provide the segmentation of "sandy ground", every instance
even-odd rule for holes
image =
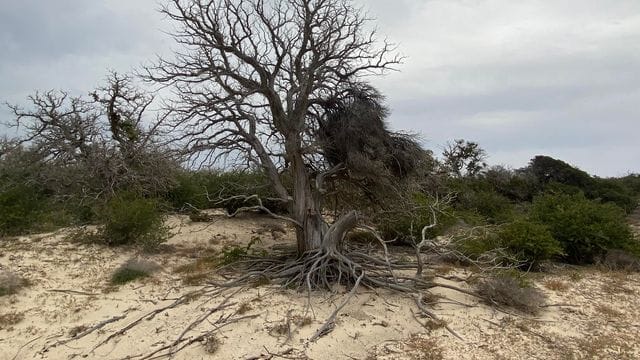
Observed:
[[[169,220],[175,234],[169,241],[167,250],[158,254],[141,254],[132,249],[117,249],[69,242],[63,232],[25,237],[0,242],[0,270],[11,271],[28,279],[31,285],[14,295],[0,297],[0,359],[137,359],[174,342],[191,322],[210,312],[208,319],[187,333],[186,340],[208,332],[214,334],[193,343],[176,354],[176,359],[505,359],[640,359],[640,275],[589,268],[559,266],[545,273],[534,274],[535,286],[546,292],[548,306],[536,317],[505,309],[495,309],[470,296],[444,289],[435,290],[445,298],[436,301],[431,307],[463,340],[458,339],[437,323],[413,316],[416,309],[413,299],[394,294],[361,290],[339,314],[334,331],[312,343],[308,341],[344,298],[344,294],[312,294],[310,307],[307,295],[266,284],[231,290],[239,292],[225,303],[225,296],[195,296],[186,303],[160,312],[96,348],[111,335],[147,313],[171,304],[181,295],[202,288],[196,284],[208,275],[205,259],[221,252],[225,246],[244,245],[259,236],[258,250],[293,244],[291,228],[284,234],[271,230],[283,227],[277,221],[258,216],[246,216],[234,219],[218,218],[211,224],[191,223],[186,216],[174,216]],[[111,286],[109,280],[116,268],[133,257],[158,263],[162,268],[150,277],[120,286]],[[472,275],[469,270],[440,263],[432,271],[439,274]],[[459,287],[472,289],[472,285],[460,282],[449,282]],[[214,312],[223,303],[226,307]]]

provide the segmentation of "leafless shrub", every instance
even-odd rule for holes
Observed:
[[[478,292],[493,304],[509,306],[524,312],[534,314],[538,312],[545,301],[545,296],[539,289],[532,287],[513,277],[505,274],[500,274],[481,281],[478,286]]]
[[[108,78],[106,86],[93,92],[90,98],[71,95],[61,91],[50,91],[29,96],[30,107],[26,108],[16,105],[9,105],[16,121],[5,125],[21,128],[23,134],[14,144],[26,146],[39,157],[39,162],[47,166],[37,174],[38,178],[29,180],[42,182],[58,196],[64,198],[96,199],[104,197],[123,189],[149,194],[165,191],[174,183],[172,171],[178,169],[178,158],[174,152],[162,145],[157,125],[167,114],[157,114],[153,120],[149,110],[154,100],[153,96],[145,93],[136,87],[131,77],[112,73]]]

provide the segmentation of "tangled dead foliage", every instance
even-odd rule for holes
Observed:
[[[403,178],[414,171],[422,162],[430,158],[429,152],[423,150],[414,137],[410,135],[388,131],[385,119],[389,112],[383,104],[384,98],[377,90],[369,86],[363,85],[349,90],[339,98],[327,101],[324,105],[327,115],[325,119],[319,122],[320,126],[319,136],[326,159],[333,166],[341,164],[349,171],[349,177],[360,181],[368,187],[373,187],[391,179]]]

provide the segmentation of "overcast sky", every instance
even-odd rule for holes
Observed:
[[[640,171],[640,0],[634,0],[485,0],[361,0],[376,20],[380,34],[397,43],[406,60],[398,72],[371,81],[386,94],[392,113],[389,121],[394,128],[410,130],[421,134],[426,146],[438,152],[449,139],[462,138],[479,142],[490,155],[490,163],[522,168],[533,155],[544,154],[559,158],[600,176],[614,176]],[[161,31],[169,26],[156,11],[157,0],[0,0],[0,102],[23,103],[26,96],[37,90],[64,89],[83,95],[101,83],[108,69],[126,72],[152,58],[157,53],[167,53],[174,42]],[[0,120],[9,118],[6,108],[1,108]]]

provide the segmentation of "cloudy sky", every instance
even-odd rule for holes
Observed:
[[[479,142],[490,154],[490,163],[521,167],[535,154],[545,154],[562,159],[600,176],[614,176],[640,171],[640,0],[360,0],[376,20],[380,34],[397,43],[406,60],[399,71],[373,81],[386,95],[392,111],[390,122],[394,128],[421,133],[426,146],[438,152],[449,139],[462,138]],[[157,0],[19,0],[0,0],[0,102],[23,103],[26,96],[38,89],[64,89],[83,95],[101,83],[108,69],[126,72],[152,58],[157,53],[166,54],[174,43],[162,32],[170,27],[156,11]],[[10,118],[6,108],[1,108],[0,121]]]

